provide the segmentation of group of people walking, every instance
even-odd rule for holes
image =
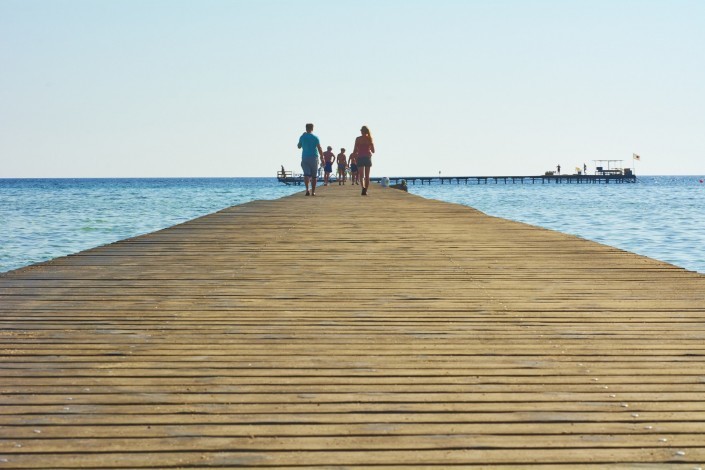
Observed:
[[[341,148],[341,152],[336,156],[329,145],[325,153],[322,149],[319,138],[313,134],[314,125],[309,122],[306,126],[306,132],[301,135],[297,147],[302,150],[302,159],[301,166],[303,171],[306,190],[305,196],[315,196],[319,160],[324,169],[324,185],[329,185],[334,160],[337,165],[338,184],[343,185],[347,180],[347,171],[349,167],[351,174],[351,184],[359,184],[362,188],[361,192],[363,196],[367,195],[370,180],[371,158],[375,151],[373,139],[367,126],[363,126],[360,130],[361,135],[356,138],[353,152],[347,158],[345,148]]]
[[[324,170],[324,185],[327,186],[330,182],[330,176],[333,170],[334,159],[337,164],[337,180],[339,185],[343,185],[347,180],[347,170],[350,169],[351,175],[351,184],[358,184],[358,177],[357,158],[354,152],[352,153],[349,158],[345,155],[346,149],[342,147],[340,153],[336,156],[332,151],[332,147],[328,145],[327,151],[323,153],[323,157],[321,160],[321,165]]]

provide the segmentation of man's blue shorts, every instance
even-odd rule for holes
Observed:
[[[315,157],[311,158],[303,158],[301,162],[301,166],[303,171],[304,176],[312,177],[316,177],[318,172],[318,159]]]

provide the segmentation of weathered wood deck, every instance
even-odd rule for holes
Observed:
[[[513,468],[697,468],[705,463],[705,277],[653,260],[573,237],[487,216],[471,209],[376,187],[363,199],[355,186],[319,188],[317,198],[297,196],[236,206],[182,225],[0,276],[0,468],[206,468],[211,467],[446,468],[451,466]]]

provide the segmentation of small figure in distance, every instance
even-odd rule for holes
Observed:
[[[351,175],[351,185],[359,185],[359,175],[357,163],[357,154],[354,152],[349,155],[349,164]]]
[[[587,175],[587,167],[585,163],[583,165],[583,174]]]
[[[400,183],[395,184],[390,187],[408,192],[408,187],[407,183],[405,179],[402,179]]]
[[[318,137],[312,133],[314,125],[310,123],[306,123],[306,132],[301,135],[297,147],[302,150],[302,161],[301,166],[303,171],[306,190],[305,196],[315,196],[315,192],[317,179],[318,165],[318,157],[323,158],[323,152]],[[309,193],[309,182],[311,182],[311,190]]]
[[[559,163],[556,168],[557,168],[557,174],[560,175],[561,169],[561,167]]]
[[[338,181],[339,185],[344,185],[346,181],[347,158],[345,154],[345,148],[341,148],[341,152],[337,156],[337,169]]]
[[[286,173],[285,169],[283,165],[281,165],[281,176],[282,178],[286,178]]]
[[[373,139],[367,126],[362,126],[360,130],[361,135],[357,137],[355,141],[354,152],[357,156],[357,160],[358,172],[362,172],[359,176],[363,196],[367,195],[370,179],[370,172],[372,164],[371,160],[372,155],[375,151]]]
[[[328,145],[326,152],[324,152],[321,158],[321,162],[324,167],[324,186],[328,186],[331,172],[332,174],[332,167],[333,161],[335,157],[334,153],[332,151],[332,147]]]

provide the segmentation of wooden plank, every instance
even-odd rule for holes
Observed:
[[[0,423],[8,428],[4,438],[11,439],[18,422],[30,426],[55,426],[82,425],[90,427],[103,426],[122,426],[130,424],[156,425],[160,424],[179,425],[189,425],[194,424],[215,426],[224,424],[257,425],[295,425],[304,424],[317,425],[324,424],[337,425],[362,424],[385,429],[395,429],[398,424],[445,424],[449,426],[457,424],[552,424],[552,434],[564,434],[583,423],[605,424],[607,430],[609,424],[637,424],[656,429],[663,423],[692,423],[697,430],[702,424],[705,413],[697,411],[639,411],[636,418],[628,410],[592,411],[514,411],[430,412],[414,412],[400,408],[386,412],[372,412],[364,410],[326,413],[322,412],[283,413],[279,412],[246,413],[226,412],[222,409],[212,407],[205,413],[184,412],[177,414],[163,408],[151,410],[151,414],[139,413],[129,413],[129,408],[122,408],[126,413],[113,413],[94,407],[75,408],[72,413],[71,406],[55,407],[53,413],[35,414],[0,414]]]
[[[484,215],[472,209],[375,187],[365,199],[351,186],[320,187],[317,198],[297,196],[236,206],[177,226],[0,276],[0,468],[146,468],[227,466],[389,468],[602,468],[609,467],[694,468],[705,463],[705,277],[667,264],[574,237]]]
[[[6,455],[20,454],[57,453],[76,453],[91,452],[98,448],[103,453],[122,452],[138,449],[142,452],[167,452],[177,448],[183,452],[212,452],[236,449],[240,452],[325,451],[329,449],[340,451],[352,451],[363,449],[369,452],[395,450],[413,451],[443,449],[504,449],[518,453],[523,450],[543,449],[576,450],[599,448],[639,449],[646,447],[697,449],[702,456],[705,449],[701,434],[619,434],[607,436],[598,434],[586,435],[527,435],[514,443],[505,437],[485,434],[442,433],[438,434],[349,436],[298,436],[203,436],[137,437],[133,438],[119,437],[68,439],[60,437],[47,438],[40,436],[26,439],[0,440],[0,447]]]
[[[697,423],[681,422],[658,422],[651,424],[640,422],[625,423],[621,422],[575,422],[569,428],[559,424],[547,422],[529,422],[435,423],[431,422],[417,423],[350,423],[293,423],[245,424],[162,424],[155,422],[146,422],[142,424],[117,424],[89,426],[68,424],[64,425],[30,424],[15,427],[12,431],[13,439],[28,439],[110,438],[116,437],[125,438],[185,437],[194,436],[246,437],[358,436],[385,436],[391,433],[398,436],[433,435],[472,435],[477,436],[530,435],[537,440],[543,435],[554,434],[587,436],[594,435],[605,435],[669,436],[684,434],[696,435],[702,430]]]
[[[520,449],[513,451],[502,449],[446,448],[426,450],[385,450],[375,451],[364,449],[354,451],[336,450],[310,451],[271,451],[261,450],[257,452],[203,449],[195,452],[177,450],[153,453],[128,449],[121,453],[101,452],[11,455],[2,459],[13,468],[123,468],[165,467],[190,468],[195,466],[208,467],[264,467],[269,468],[273,466],[340,467],[340,462],[347,462],[351,465],[363,466],[396,465],[409,467],[420,463],[441,468],[449,466],[466,465],[511,464],[516,465],[560,463],[566,467],[583,463],[597,463],[604,467],[622,461],[632,464],[655,462],[690,464],[689,468],[693,467],[692,462],[704,461],[705,451],[702,447],[674,448],[670,446],[655,447],[648,449],[617,449],[602,447],[597,441],[594,448],[580,449]]]

